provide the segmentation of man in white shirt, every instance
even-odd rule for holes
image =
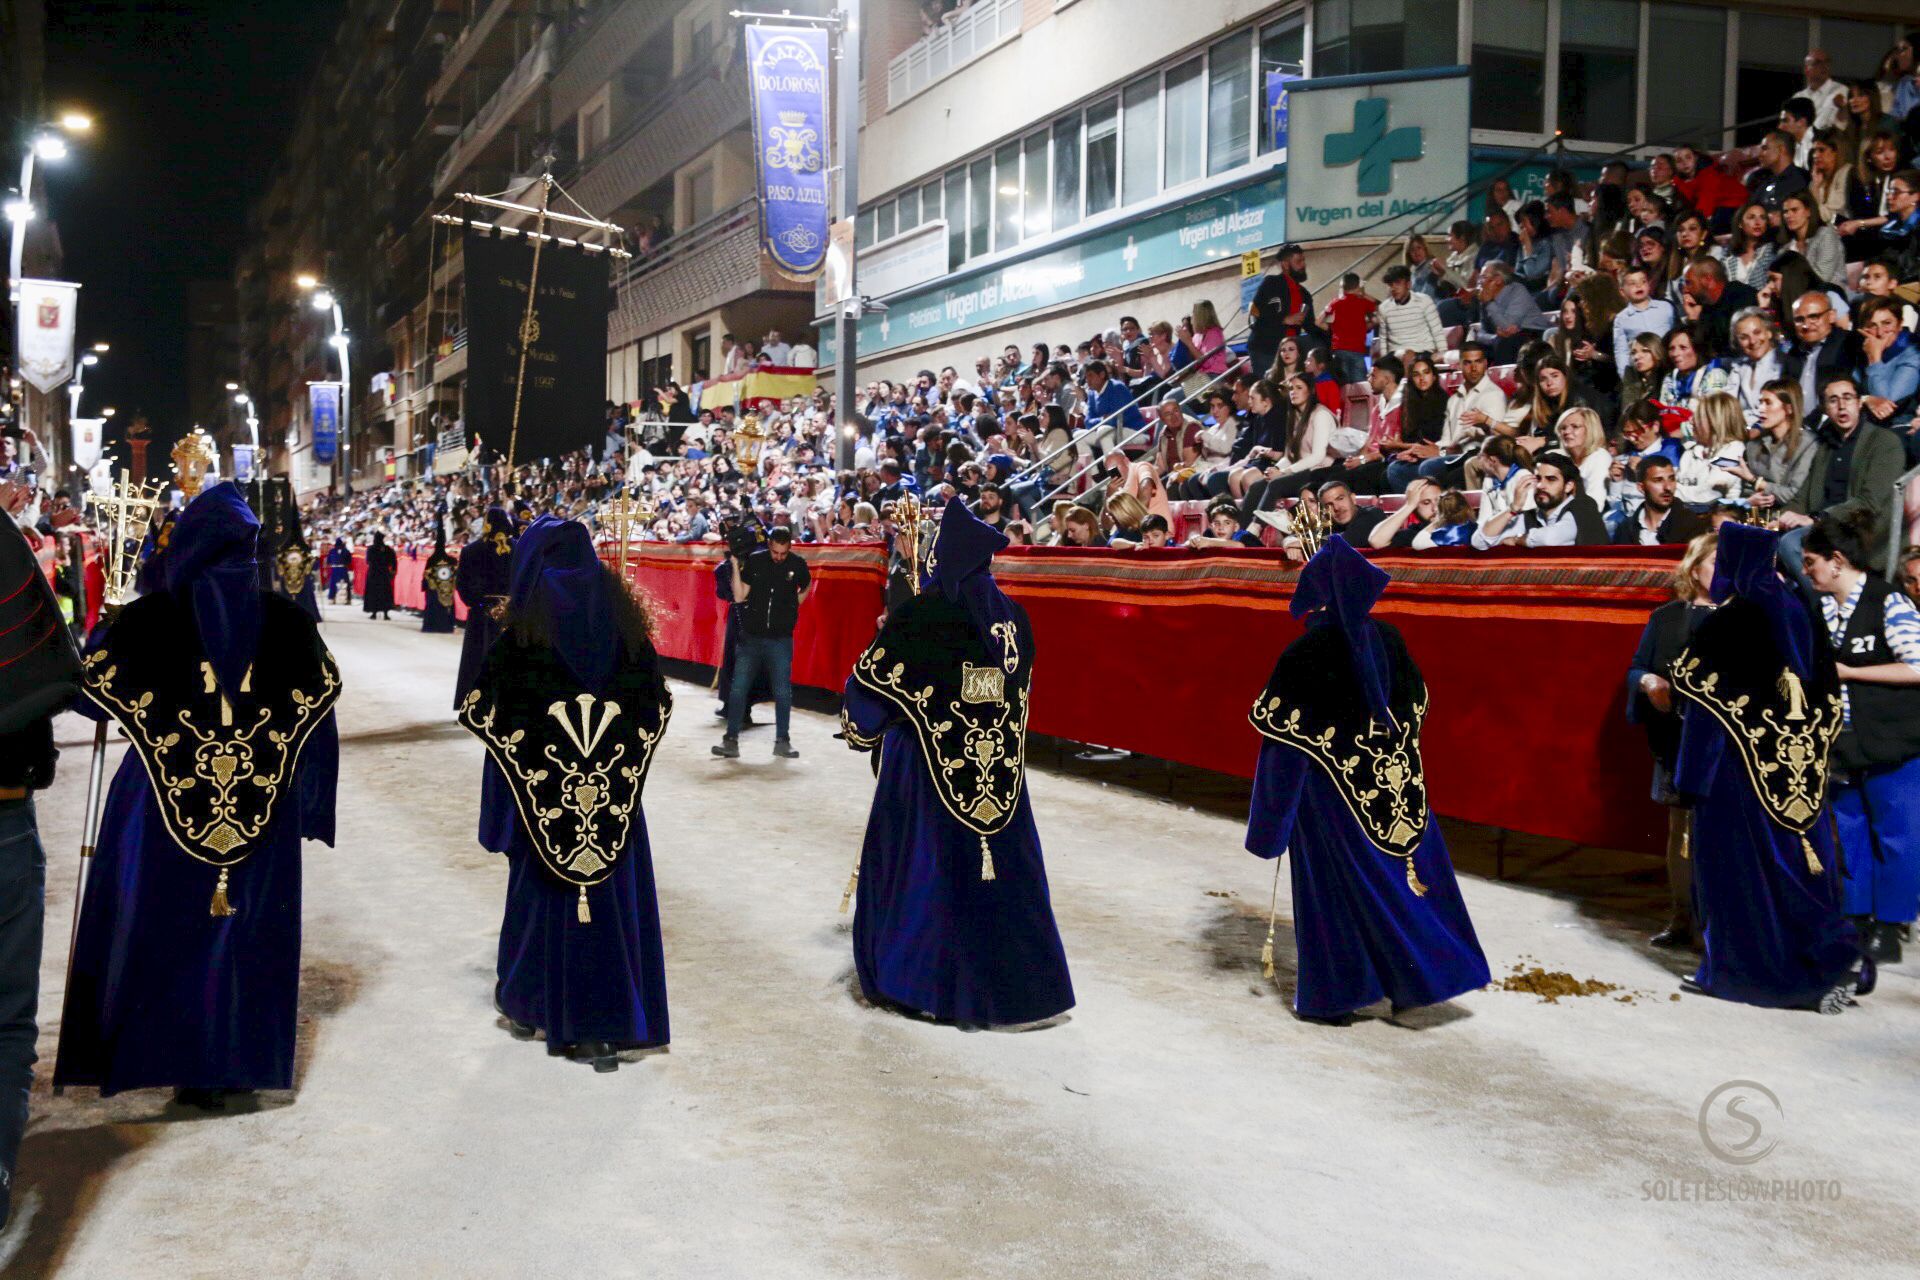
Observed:
[[[1472,534],[1471,543],[1476,550],[1487,550],[1496,545],[1538,547],[1606,544],[1606,529],[1597,507],[1582,493],[1579,469],[1566,454],[1545,453],[1537,460],[1531,481],[1522,476],[1511,507],[1491,517]]]
[[[1805,84],[1794,96],[1808,99],[1814,106],[1813,127],[1815,131],[1840,125],[1847,117],[1847,92],[1845,87],[1830,79],[1830,56],[1824,49],[1813,49],[1808,52],[1803,61]]]
[[[793,345],[789,357],[790,367],[802,369],[814,369],[818,363],[817,349],[810,344],[802,342]]]
[[[1389,297],[1380,303],[1375,315],[1380,339],[1386,354],[1408,359],[1412,353],[1438,354],[1446,349],[1446,333],[1433,298],[1412,290],[1410,269],[1403,265],[1394,265],[1384,275]]]
[[[784,342],[779,330],[769,330],[761,351],[765,363],[778,367],[788,367],[790,363],[792,348]]]

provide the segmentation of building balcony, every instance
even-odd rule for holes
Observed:
[[[449,93],[499,26],[502,18],[513,9],[516,0],[495,0],[469,26],[457,35],[442,61],[439,74],[427,96],[428,104],[436,104]]]
[[[763,290],[809,294],[813,285],[791,281],[774,271],[760,250],[757,206],[751,198],[667,240],[645,258],[632,260],[617,281],[616,306],[609,325],[609,347],[617,348]]]
[[[971,6],[952,14],[933,31],[889,61],[887,75],[887,101],[889,110],[972,62],[1020,32],[1024,0],[976,0]]]
[[[678,82],[652,106],[640,112],[638,122],[622,137],[613,138],[594,155],[568,185],[570,195],[600,216],[621,208],[701,154],[726,135],[749,124],[749,103],[745,76],[723,78],[706,71]]]
[[[502,130],[535,98],[552,71],[558,39],[557,28],[550,26],[542,32],[498,89],[466,125],[434,168],[434,194],[443,197],[453,184],[481,155]],[[497,0],[496,7],[510,1]]]

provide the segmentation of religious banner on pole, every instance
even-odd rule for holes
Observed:
[[[309,396],[309,420],[313,460],[319,463],[331,465],[337,456],[342,385],[337,382],[308,382]]]
[[[42,393],[50,393],[71,379],[74,371],[74,340],[78,284],[34,279],[20,280],[16,346],[20,376]]]
[[[105,419],[97,418],[75,418],[71,421],[72,443],[72,462],[83,471],[91,471],[102,455]]]
[[[251,445],[232,445],[233,471],[233,478],[237,483],[246,484],[254,478],[254,467],[255,451]]]
[[[465,421],[468,434],[477,434],[489,450],[505,457],[517,431],[514,462],[559,455],[598,443],[605,435],[604,413],[609,303],[609,255],[551,241],[541,244],[538,259],[526,237],[497,234],[468,225],[464,234],[468,360]],[[528,307],[529,285],[537,271],[533,307]]]
[[[801,281],[816,279],[824,266],[828,243],[829,198],[827,173],[830,161],[827,139],[829,78],[828,33],[815,28],[749,25],[746,29],[762,245],[782,275]]]

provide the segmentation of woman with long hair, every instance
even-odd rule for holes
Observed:
[[[1682,312],[1684,297],[1684,278],[1686,270],[1696,262],[1713,256],[1715,246],[1708,219],[1699,213],[1689,209],[1679,214],[1672,222],[1673,237],[1666,265],[1666,300],[1674,307],[1676,315]]]
[[[1292,335],[1283,337],[1276,351],[1275,359],[1265,378],[1277,385],[1283,385],[1287,379],[1304,371],[1304,352],[1300,340]]]
[[[1409,446],[1424,442],[1438,443],[1445,433],[1448,396],[1434,360],[1428,356],[1416,356],[1408,365],[1408,375],[1402,393],[1400,438],[1403,444]]]
[[[672,703],[653,644],[647,604],[599,560],[584,525],[542,515],[514,546],[510,594],[501,614],[502,630],[458,716],[489,752],[480,813],[480,843],[510,859],[506,911],[502,922],[494,1000],[517,1039],[544,1033],[548,1053],[591,1062],[598,1071],[616,1070],[620,1051],[667,1044],[669,1024],[659,919],[641,792],[654,750],[665,731]],[[524,814],[549,814],[533,823]]]
[[[1659,296],[1665,293],[1668,285],[1669,239],[1663,227],[1656,226],[1639,229],[1634,236],[1634,260],[1645,267],[1649,274],[1653,295]]]
[[[1739,472],[1745,468],[1746,422],[1737,400],[1724,392],[1714,392],[1698,398],[1689,425],[1689,437],[1676,472],[1678,500],[1698,508],[1739,500],[1744,490]]]
[[[1267,470],[1284,455],[1287,432],[1287,411],[1281,403],[1281,385],[1286,387],[1288,396],[1295,394],[1295,383],[1306,385],[1311,399],[1311,385],[1305,381],[1305,375],[1295,373],[1279,384],[1265,378],[1255,382],[1248,390],[1249,407],[1245,422],[1237,436],[1227,480],[1226,492],[1233,499],[1242,500],[1253,485],[1265,479]]]
[[[1766,206],[1750,201],[1739,209],[1734,217],[1732,233],[1721,258],[1729,281],[1745,284],[1757,290],[1765,285],[1768,270],[1778,249],[1777,238]]]
[[[1251,528],[1255,514],[1286,498],[1297,496],[1302,489],[1322,478],[1319,474],[1335,464],[1331,440],[1337,424],[1331,411],[1318,399],[1306,374],[1292,376],[1285,385],[1285,444],[1282,456],[1271,461],[1262,478],[1247,489],[1243,523]]]
[[[1894,131],[1884,129],[1866,137],[1855,165],[1855,180],[1847,217],[1836,226],[1846,246],[1846,257],[1849,262],[1868,260],[1879,255],[1884,243],[1881,230],[1889,219],[1888,188],[1901,167],[1902,147],[1899,136]]]
[[[1814,436],[1803,429],[1803,392],[1797,379],[1777,379],[1766,384],[1758,397],[1758,435],[1746,443],[1741,466],[1730,470],[1752,489],[1750,505],[1759,510],[1778,512],[1798,497],[1806,485],[1816,447]]]
[[[1226,348],[1226,339],[1214,304],[1207,297],[1194,301],[1190,314],[1190,322],[1195,346],[1194,355],[1199,371],[1210,378],[1226,372],[1230,355]]]
[[[1536,453],[1547,447],[1553,438],[1555,427],[1564,413],[1573,408],[1586,405],[1586,398],[1577,388],[1567,362],[1550,353],[1534,364],[1532,395],[1519,426],[1520,441]]]
[[[1693,871],[1689,850],[1692,813],[1672,783],[1680,738],[1681,720],[1670,678],[1693,630],[1713,607],[1711,591],[1718,539],[1714,532],[1699,534],[1688,545],[1673,576],[1674,599],[1656,608],[1647,621],[1628,675],[1628,721],[1643,726],[1654,758],[1652,798],[1667,809],[1666,859],[1670,894],[1670,913],[1665,927],[1650,940],[1653,946],[1678,949],[1693,944],[1695,934],[1692,907]]]
[[[1793,193],[1783,198],[1781,204],[1783,252],[1796,252],[1806,259],[1815,277],[1824,282],[1845,282],[1845,260],[1844,247],[1838,234],[1822,217],[1819,198],[1809,189]]]
[[[1855,173],[1844,150],[1846,143],[1836,130],[1827,129],[1816,134],[1811,150],[1808,191],[1814,199],[1822,221],[1831,226],[1847,219]]]

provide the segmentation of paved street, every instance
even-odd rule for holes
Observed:
[[[506,864],[474,842],[481,751],[449,715],[458,639],[338,610],[324,630],[345,672],[339,847],[308,846],[299,1087],[240,1114],[189,1118],[158,1093],[50,1096],[88,734],[77,718],[62,721],[63,778],[40,808],[50,861],[39,1091],[0,1267],[8,1277],[1029,1276],[1566,1275],[1911,1275],[1920,988],[1913,965],[1885,974],[1880,993],[1839,1019],[1759,1010],[1674,994],[1679,966],[1566,898],[1473,878],[1463,888],[1496,975],[1525,958],[1624,990],[1548,1004],[1526,993],[1486,989],[1438,1009],[1331,1030],[1288,1015],[1288,893],[1281,883],[1280,981],[1264,982],[1257,965],[1272,877],[1240,848],[1238,823],[1080,777],[1028,774],[1080,1006],[1060,1024],[1021,1033],[963,1033],[869,1009],[856,996],[841,897],[873,785],[866,763],[834,741],[828,716],[796,714],[797,761],[774,762],[768,729],[747,734],[737,764],[708,757],[716,732],[707,693],[685,685],[646,791],[668,958],[674,1044],[603,1076],[509,1037],[489,1002]],[[1711,1155],[1699,1130],[1702,1100],[1727,1080],[1758,1081],[1779,1099],[1748,1106],[1775,1150],[1744,1168]],[[1742,1179],[1824,1183],[1825,1201],[1699,1200]],[[1723,1115],[1714,1132],[1728,1147],[1748,1135]]]

